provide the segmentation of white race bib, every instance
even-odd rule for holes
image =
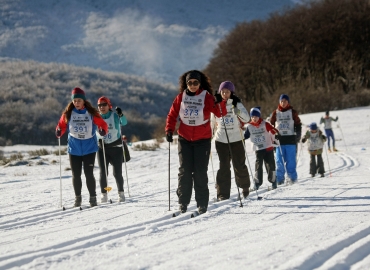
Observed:
[[[309,130],[310,136],[307,141],[308,145],[308,150],[315,150],[322,149],[324,144],[322,139],[319,134],[319,132],[313,133],[310,131]]]
[[[71,118],[69,122],[69,133],[72,137],[83,140],[85,139],[89,139],[93,137],[92,130],[93,120],[92,122],[92,117],[88,112],[87,110],[85,114],[79,114],[73,111],[72,110]]]
[[[288,111],[282,112],[278,110],[276,110],[276,117],[277,129],[278,129],[281,136],[285,136],[294,135],[294,121],[292,115],[292,111],[290,108]]]
[[[182,100],[180,107],[179,115],[183,123],[190,126],[199,126],[204,124],[208,122],[210,120],[204,120],[203,110],[204,110],[205,97],[208,91],[204,90],[198,95],[192,96],[187,95],[185,90],[183,93]]]
[[[267,131],[265,121],[262,121],[259,127],[253,126],[255,125],[248,124],[247,127],[250,133],[250,137],[251,141],[253,144],[253,151],[265,149],[271,147],[273,147],[271,136],[269,132]]]
[[[324,118],[324,122],[325,120],[324,125],[324,129],[331,129],[332,127],[332,120],[329,116],[329,118]]]
[[[103,120],[107,123],[108,127],[108,132],[103,138],[97,131],[96,133],[98,138],[100,139],[104,139],[104,143],[107,144],[111,143],[117,140],[118,139],[117,136],[118,131],[115,126],[114,119],[114,113],[112,112],[109,118]]]

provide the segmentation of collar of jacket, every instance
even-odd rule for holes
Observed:
[[[256,127],[260,127],[258,126],[262,123],[263,119],[261,118],[260,117],[257,123],[256,123],[251,120],[250,123],[252,125]]]
[[[293,107],[289,104],[284,108],[280,106],[280,103],[278,106],[278,110],[283,112],[289,110],[289,109],[293,109]]]

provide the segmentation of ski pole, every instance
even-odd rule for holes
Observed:
[[[171,144],[169,141],[169,145],[168,160],[168,194],[169,210],[167,211],[171,211],[170,206],[170,148]]]
[[[217,185],[214,173],[214,168],[213,163],[212,152],[210,149],[210,157],[212,168],[213,177],[214,183],[215,188],[217,189]],[[214,133],[216,122],[215,120],[215,122],[212,133],[212,138],[214,137]]]
[[[236,175],[235,171],[234,163],[233,159],[232,152],[228,135],[225,122],[224,119],[224,117],[222,115],[222,110],[220,104],[218,104],[219,110],[220,108],[221,117],[224,127],[226,136],[228,143],[229,150],[231,159],[234,172],[234,175]],[[243,206],[241,199],[239,188],[237,184],[236,182],[236,184],[237,188],[240,202],[240,207],[244,207]],[[235,177],[235,183],[236,181],[236,176]]]
[[[121,137],[122,144],[123,154],[125,166],[126,178],[126,179],[128,191],[129,198],[130,197],[129,186],[128,179],[128,175],[126,161],[126,157],[125,153],[124,144],[125,142],[123,141],[122,134]]]
[[[341,125],[338,118],[338,122],[340,130],[342,135],[343,141],[345,145],[346,149],[346,151],[348,151],[347,146],[345,142],[344,136],[341,128]]]
[[[213,177],[214,183],[215,188],[217,188],[217,185],[215,180],[214,169],[212,156],[212,152],[210,150],[210,157],[212,168]]]
[[[61,149],[60,138],[58,138],[59,148],[59,157],[60,161],[59,159],[60,167],[60,207],[62,207],[62,186],[61,171]]]
[[[329,172],[330,177],[332,177],[330,166],[328,156],[327,148],[324,146],[326,153],[327,160],[328,164]]]
[[[249,167],[251,173],[252,173],[252,171],[251,167],[247,153],[245,145],[244,138],[243,138],[241,130],[240,129],[240,133],[244,148],[245,152],[245,154]],[[257,198],[257,200],[262,200],[263,198],[258,195],[257,189],[255,189]],[[253,178],[253,180],[255,184],[255,179],[252,174],[251,175],[252,180]]]
[[[111,191],[112,187],[109,187],[108,184],[108,174],[107,169],[106,158],[105,154],[104,139],[101,140],[102,144],[103,154],[104,159],[105,171],[106,180],[107,186],[104,188],[107,192],[108,193]],[[112,201],[110,198],[110,203],[112,203]]]
[[[302,147],[302,142],[300,142],[300,147],[299,154],[296,161],[296,164],[298,164],[298,162],[300,159],[302,151],[303,145]]]

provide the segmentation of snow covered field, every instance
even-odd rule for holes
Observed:
[[[206,214],[192,219],[188,213],[172,219],[171,213],[178,208],[176,194],[178,166],[177,145],[173,144],[170,149],[171,211],[168,211],[168,143],[163,143],[158,151],[130,151],[132,160],[127,163],[130,196],[128,198],[126,176],[124,172],[127,202],[108,204],[85,210],[69,209],[62,211],[59,207],[60,194],[59,157],[54,155],[42,156],[45,165],[35,165],[39,160],[31,160],[33,165],[0,167],[0,188],[2,196],[0,203],[0,269],[370,269],[370,106],[330,112],[332,117],[339,116],[339,122],[333,124],[339,152],[324,155],[326,178],[311,178],[309,174],[309,155],[306,150],[306,144],[299,152],[298,172],[299,176],[298,184],[290,186],[279,186],[277,190],[267,191],[266,177],[258,195],[264,197],[262,201],[256,201],[256,193],[252,192],[242,208],[236,200],[237,190],[233,182],[231,200],[214,203],[215,192],[212,164],[209,165],[209,181],[210,195],[209,210]],[[69,165],[68,156],[62,155],[63,204],[67,207],[72,206],[74,197],[70,171],[65,170]],[[11,151],[23,151],[27,160],[27,151],[45,148],[57,150],[57,146],[53,147],[18,145],[1,149],[8,155]],[[303,123],[307,125],[313,121],[319,122],[324,113],[300,115]],[[114,187],[109,196],[115,201],[117,190],[114,180],[110,174],[109,185]],[[254,167],[254,155],[248,141],[246,147],[250,164]],[[218,166],[218,158],[213,144],[212,157],[215,174]],[[83,183],[83,204],[88,206],[88,195],[85,183]],[[192,198],[189,211],[195,210],[195,202]],[[98,180],[99,170],[96,162],[95,176]]]

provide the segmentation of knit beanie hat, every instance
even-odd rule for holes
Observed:
[[[317,130],[317,126],[316,122],[312,122],[310,125],[310,130]]]
[[[253,116],[256,116],[260,118],[261,116],[261,107],[255,107],[251,109],[250,114],[251,118]]]
[[[227,89],[233,93],[234,93],[235,89],[235,88],[232,82],[228,81],[225,81],[221,83],[219,87],[218,93],[220,93],[222,89],[226,88]]]
[[[288,102],[289,103],[290,103],[289,96],[285,94],[282,94],[279,99],[280,102],[282,99],[286,99]]]
[[[97,104],[107,103],[109,107],[109,109],[112,109],[112,105],[110,99],[104,96],[103,96],[99,98]]]
[[[324,113],[328,116],[329,115],[329,111],[326,111],[326,113]]]
[[[199,81],[200,83],[201,81],[201,75],[198,71],[194,70],[192,71],[190,71],[186,76],[186,83],[191,79],[195,79]]]
[[[84,100],[86,100],[85,92],[81,89],[77,87],[78,88],[74,88],[72,91],[71,98],[72,100],[76,98],[80,98]]]

